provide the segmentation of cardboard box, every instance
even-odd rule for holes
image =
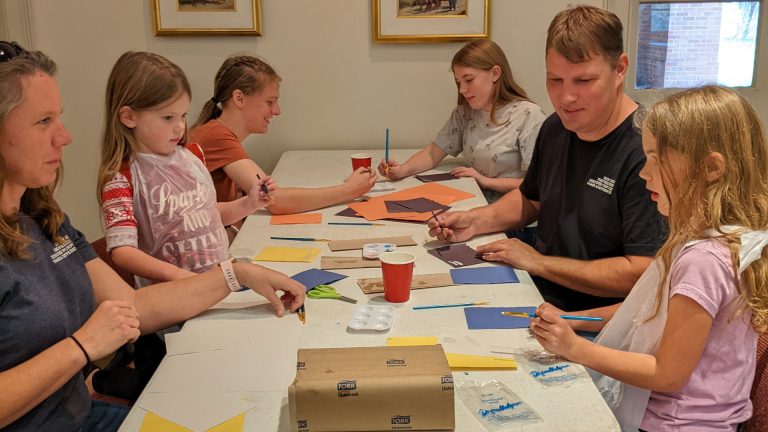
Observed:
[[[289,390],[289,405],[292,430],[296,432],[416,430],[439,430],[454,429],[455,420],[453,379],[441,345],[422,346],[310,349],[298,350],[297,375]]]

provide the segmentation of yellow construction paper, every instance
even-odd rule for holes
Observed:
[[[265,248],[256,256],[251,260],[256,261],[291,262],[312,262],[320,252],[320,249],[316,248],[290,247],[279,247],[271,246]]]
[[[495,369],[517,369],[517,365],[514,358],[505,358],[486,356],[463,354],[445,353],[450,368],[467,369],[486,369],[490,368]]]
[[[407,346],[430,345],[434,345],[438,344],[438,337],[434,336],[418,336],[414,337],[389,337],[387,340],[387,346]]]
[[[142,432],[192,432],[191,430],[181,426],[164,418],[157,415],[152,412],[147,412],[141,425],[139,431]]]
[[[177,424],[155,414],[151,412],[147,412],[141,425],[139,431],[142,432],[192,432],[191,430]],[[208,430],[208,432],[242,432],[244,429],[245,414],[243,413],[224,422]]]
[[[497,357],[465,354],[445,353],[448,363],[451,368],[464,369],[517,369],[516,361],[512,358],[503,358]],[[438,337],[434,336],[419,336],[415,337],[389,337],[387,340],[387,346],[404,346],[427,345],[436,345],[438,342]]]

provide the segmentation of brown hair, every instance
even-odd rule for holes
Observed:
[[[734,270],[738,276],[740,240],[740,234],[746,230],[757,231],[768,231],[768,146],[761,120],[746,100],[732,90],[714,85],[676,93],[653,106],[646,115],[638,120],[643,128],[655,138],[665,192],[675,191],[674,197],[670,197],[669,237],[658,253],[664,265],[664,271],[657,296],[657,313],[661,298],[661,284],[667,279],[676,250],[687,242],[708,237],[702,231],[702,225],[713,228],[723,234],[719,239],[730,246]],[[750,264],[736,281],[742,301],[737,314],[749,307],[753,311],[752,324],[757,332],[768,331],[768,247],[759,259]],[[680,154],[687,163],[687,173],[678,185],[670,173],[667,160],[670,150]],[[707,181],[706,157],[714,152],[720,153],[725,161],[725,172],[714,181]],[[734,233],[722,228],[727,225],[744,227]]]
[[[5,122],[10,112],[23,102],[25,86],[25,81],[39,73],[54,77],[56,70],[56,63],[41,51],[23,51],[19,56],[0,64],[0,136],[4,133]],[[55,181],[51,184],[37,188],[26,189],[21,199],[19,211],[28,215],[40,225],[44,233],[55,243],[61,241],[58,232],[65,217],[54,197],[54,191],[62,176],[63,168],[59,167]],[[4,214],[0,215],[0,256],[16,259],[26,259],[30,257],[26,248],[32,240],[20,230],[18,213],[8,215]],[[3,186],[7,168],[4,161],[0,156],[0,191]]]
[[[509,63],[503,51],[495,42],[485,39],[478,39],[468,43],[455,54],[451,63],[451,67],[460,66],[489,71],[495,66],[500,66],[500,78],[494,83],[491,112],[490,117],[492,122],[497,125],[495,114],[497,108],[513,101],[530,101],[524,89],[514,81]],[[470,108],[465,98],[459,92],[457,104],[463,108],[465,115],[469,114]]]
[[[553,49],[572,63],[580,63],[588,60],[595,54],[603,55],[614,68],[624,51],[623,47],[622,24],[619,18],[613,13],[593,6],[579,5],[559,12],[554,18],[549,26],[546,44],[546,53]]]
[[[243,55],[239,56],[232,56],[225,60],[214,77],[214,96],[205,103],[194,127],[204,124],[213,119],[218,118],[221,114],[223,106],[232,96],[235,90],[239,90],[247,95],[259,93],[269,84],[275,80],[279,82],[281,78],[270,65],[257,57]]]
[[[99,169],[97,185],[97,200],[102,205],[102,188],[119,170],[123,163],[131,163],[135,156],[137,144],[132,131],[120,121],[120,108],[125,106],[137,111],[146,110],[161,106],[175,100],[183,93],[191,97],[190,85],[184,73],[176,64],[157,54],[146,52],[126,52],[117,60],[109,76],[106,92],[104,119],[101,144],[101,161]],[[186,129],[179,144],[184,144],[188,138]]]

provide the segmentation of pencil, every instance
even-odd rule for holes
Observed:
[[[560,315],[561,318],[569,320],[590,321],[603,321],[602,317],[577,316],[573,315]],[[534,313],[533,313],[504,311],[500,313],[505,316],[510,316],[526,318],[534,318],[539,317]]]
[[[306,324],[306,317],[304,305],[302,304],[296,311],[300,320],[303,323],[301,324]]]
[[[331,241],[328,239],[313,238],[305,237],[270,237],[270,239],[275,240],[279,240],[300,241],[323,242]]]
[[[363,222],[329,222],[326,224],[331,225],[350,225],[369,226],[386,226],[386,224],[379,223]]]
[[[481,305],[486,305],[490,303],[489,301],[478,301],[476,302],[467,303],[453,304],[436,305],[418,306],[414,306],[412,310],[418,310],[433,309],[442,308],[463,307]]]

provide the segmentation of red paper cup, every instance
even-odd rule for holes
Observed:
[[[357,153],[351,155],[352,166],[354,171],[361,167],[371,168],[372,159],[372,155],[365,153]]]
[[[380,259],[383,277],[384,295],[386,301],[394,303],[402,303],[409,300],[415,257],[413,254],[404,252],[388,252],[380,255]]]

